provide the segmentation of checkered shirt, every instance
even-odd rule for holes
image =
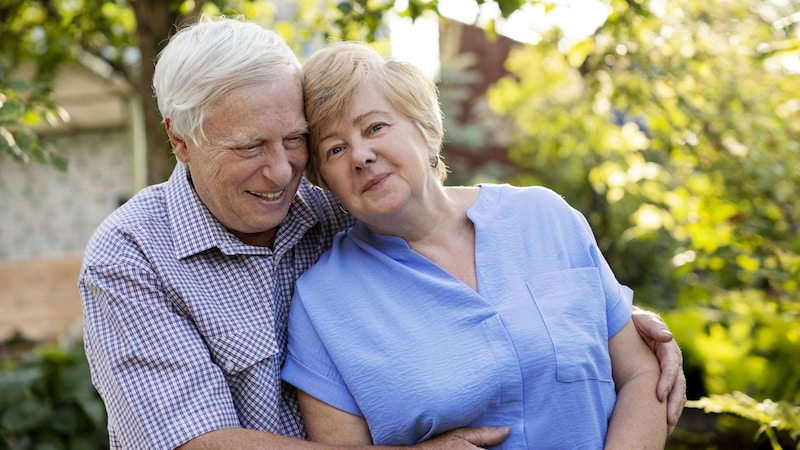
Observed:
[[[179,162],[168,182],[145,189],[109,216],[100,226],[87,246],[78,284],[84,307],[84,342],[93,381],[107,408],[111,449],[171,449],[198,435],[224,427],[246,427],[294,437],[305,437],[292,389],[280,381],[280,370],[286,355],[286,321],[295,281],[327,249],[334,234],[352,223],[333,197],[303,181],[294,204],[280,226],[273,249],[245,245],[225,229],[202,204],[188,180],[186,167]]]

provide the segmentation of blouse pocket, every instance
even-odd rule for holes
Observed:
[[[279,347],[273,330],[268,328],[254,328],[235,331],[213,339],[209,343],[214,361],[229,375],[235,375],[250,367],[279,353]]]
[[[557,366],[557,381],[570,382],[585,380],[612,381],[610,358],[608,351],[606,309],[606,301],[599,274],[596,268],[589,267],[539,274],[526,283],[529,291],[542,318],[552,342]]]

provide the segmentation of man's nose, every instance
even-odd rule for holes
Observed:
[[[269,179],[274,184],[282,187],[288,185],[292,180],[294,173],[294,169],[289,158],[286,149],[280,148],[267,153],[262,171],[265,177]]]

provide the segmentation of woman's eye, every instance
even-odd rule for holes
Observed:
[[[331,148],[328,150],[329,155],[333,156],[340,153],[344,150],[344,147],[342,146],[335,146]]]
[[[385,127],[385,124],[381,123],[373,125],[369,128],[373,132],[381,131],[380,130]]]

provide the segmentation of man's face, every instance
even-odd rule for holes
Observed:
[[[287,67],[285,75],[280,80],[234,89],[212,105],[204,125],[207,141],[196,146],[190,141],[171,138],[176,156],[188,165],[193,184],[200,198],[216,218],[230,231],[245,243],[260,246],[272,246],[279,225],[286,215],[297,190],[308,158],[306,137],[307,125],[304,117],[301,82],[295,68]]]

